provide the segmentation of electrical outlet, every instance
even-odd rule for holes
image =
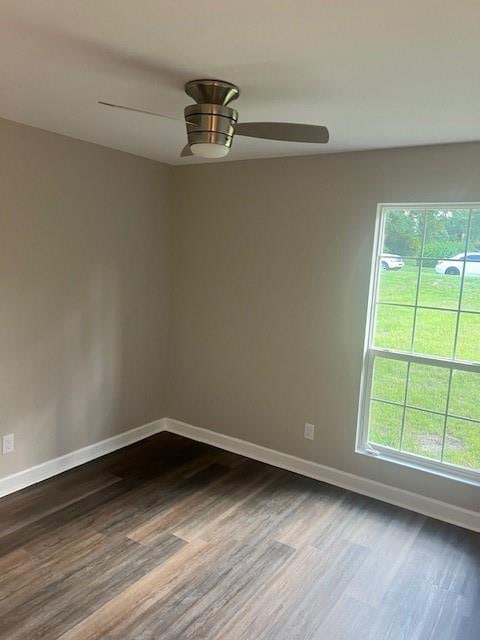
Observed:
[[[14,451],[14,434],[6,434],[8,435],[3,435],[2,440],[2,454],[6,454],[10,453]]]
[[[314,440],[314,433],[315,427],[314,425],[309,423],[305,423],[304,432],[304,437],[305,439]]]

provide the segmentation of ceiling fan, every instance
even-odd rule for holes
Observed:
[[[225,157],[230,149],[235,135],[274,140],[305,143],[327,143],[329,139],[328,129],[324,126],[305,124],[273,122],[238,122],[238,112],[229,106],[230,102],[238,98],[240,94],[239,88],[234,84],[219,80],[204,79],[189,81],[185,86],[185,93],[196,102],[184,108],[184,119],[187,131],[188,143],[181,152],[182,157],[194,155],[209,159]],[[174,117],[130,107],[99,101],[103,105],[178,120]]]

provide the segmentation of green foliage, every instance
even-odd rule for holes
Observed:
[[[429,257],[447,258],[464,251],[469,225],[470,213],[469,209],[411,209],[389,209],[385,217],[385,230],[384,251],[401,255],[407,257],[418,257],[421,252],[423,238],[425,238],[425,247],[424,254]],[[471,218],[468,250],[480,250],[480,211],[474,211]]]
[[[437,241],[424,244],[423,256],[428,258],[432,258],[432,260],[425,260],[423,264],[426,267],[434,267],[438,260],[450,258],[465,251],[465,240],[446,240],[442,241]]]
[[[414,256],[419,255],[421,248],[423,224],[423,212],[417,211],[393,210],[389,210],[386,216],[385,223],[385,237],[384,246],[385,252],[397,254],[404,256]]]

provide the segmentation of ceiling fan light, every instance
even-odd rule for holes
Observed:
[[[224,157],[229,153],[229,147],[220,144],[212,143],[195,143],[190,145],[191,152],[195,155],[201,157],[211,159],[216,159]]]

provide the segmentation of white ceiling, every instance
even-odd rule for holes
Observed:
[[[332,138],[327,147],[236,138],[229,159],[262,157],[474,140],[480,140],[480,87],[478,66],[480,57],[480,0],[203,0],[28,0],[0,0],[0,116],[63,134],[170,163],[193,162],[177,157],[186,140],[183,123],[98,106],[98,98],[182,117],[183,107],[192,101],[182,92],[184,82],[199,77],[214,77],[239,84],[243,95],[234,104],[243,120],[275,120],[327,124]]]

